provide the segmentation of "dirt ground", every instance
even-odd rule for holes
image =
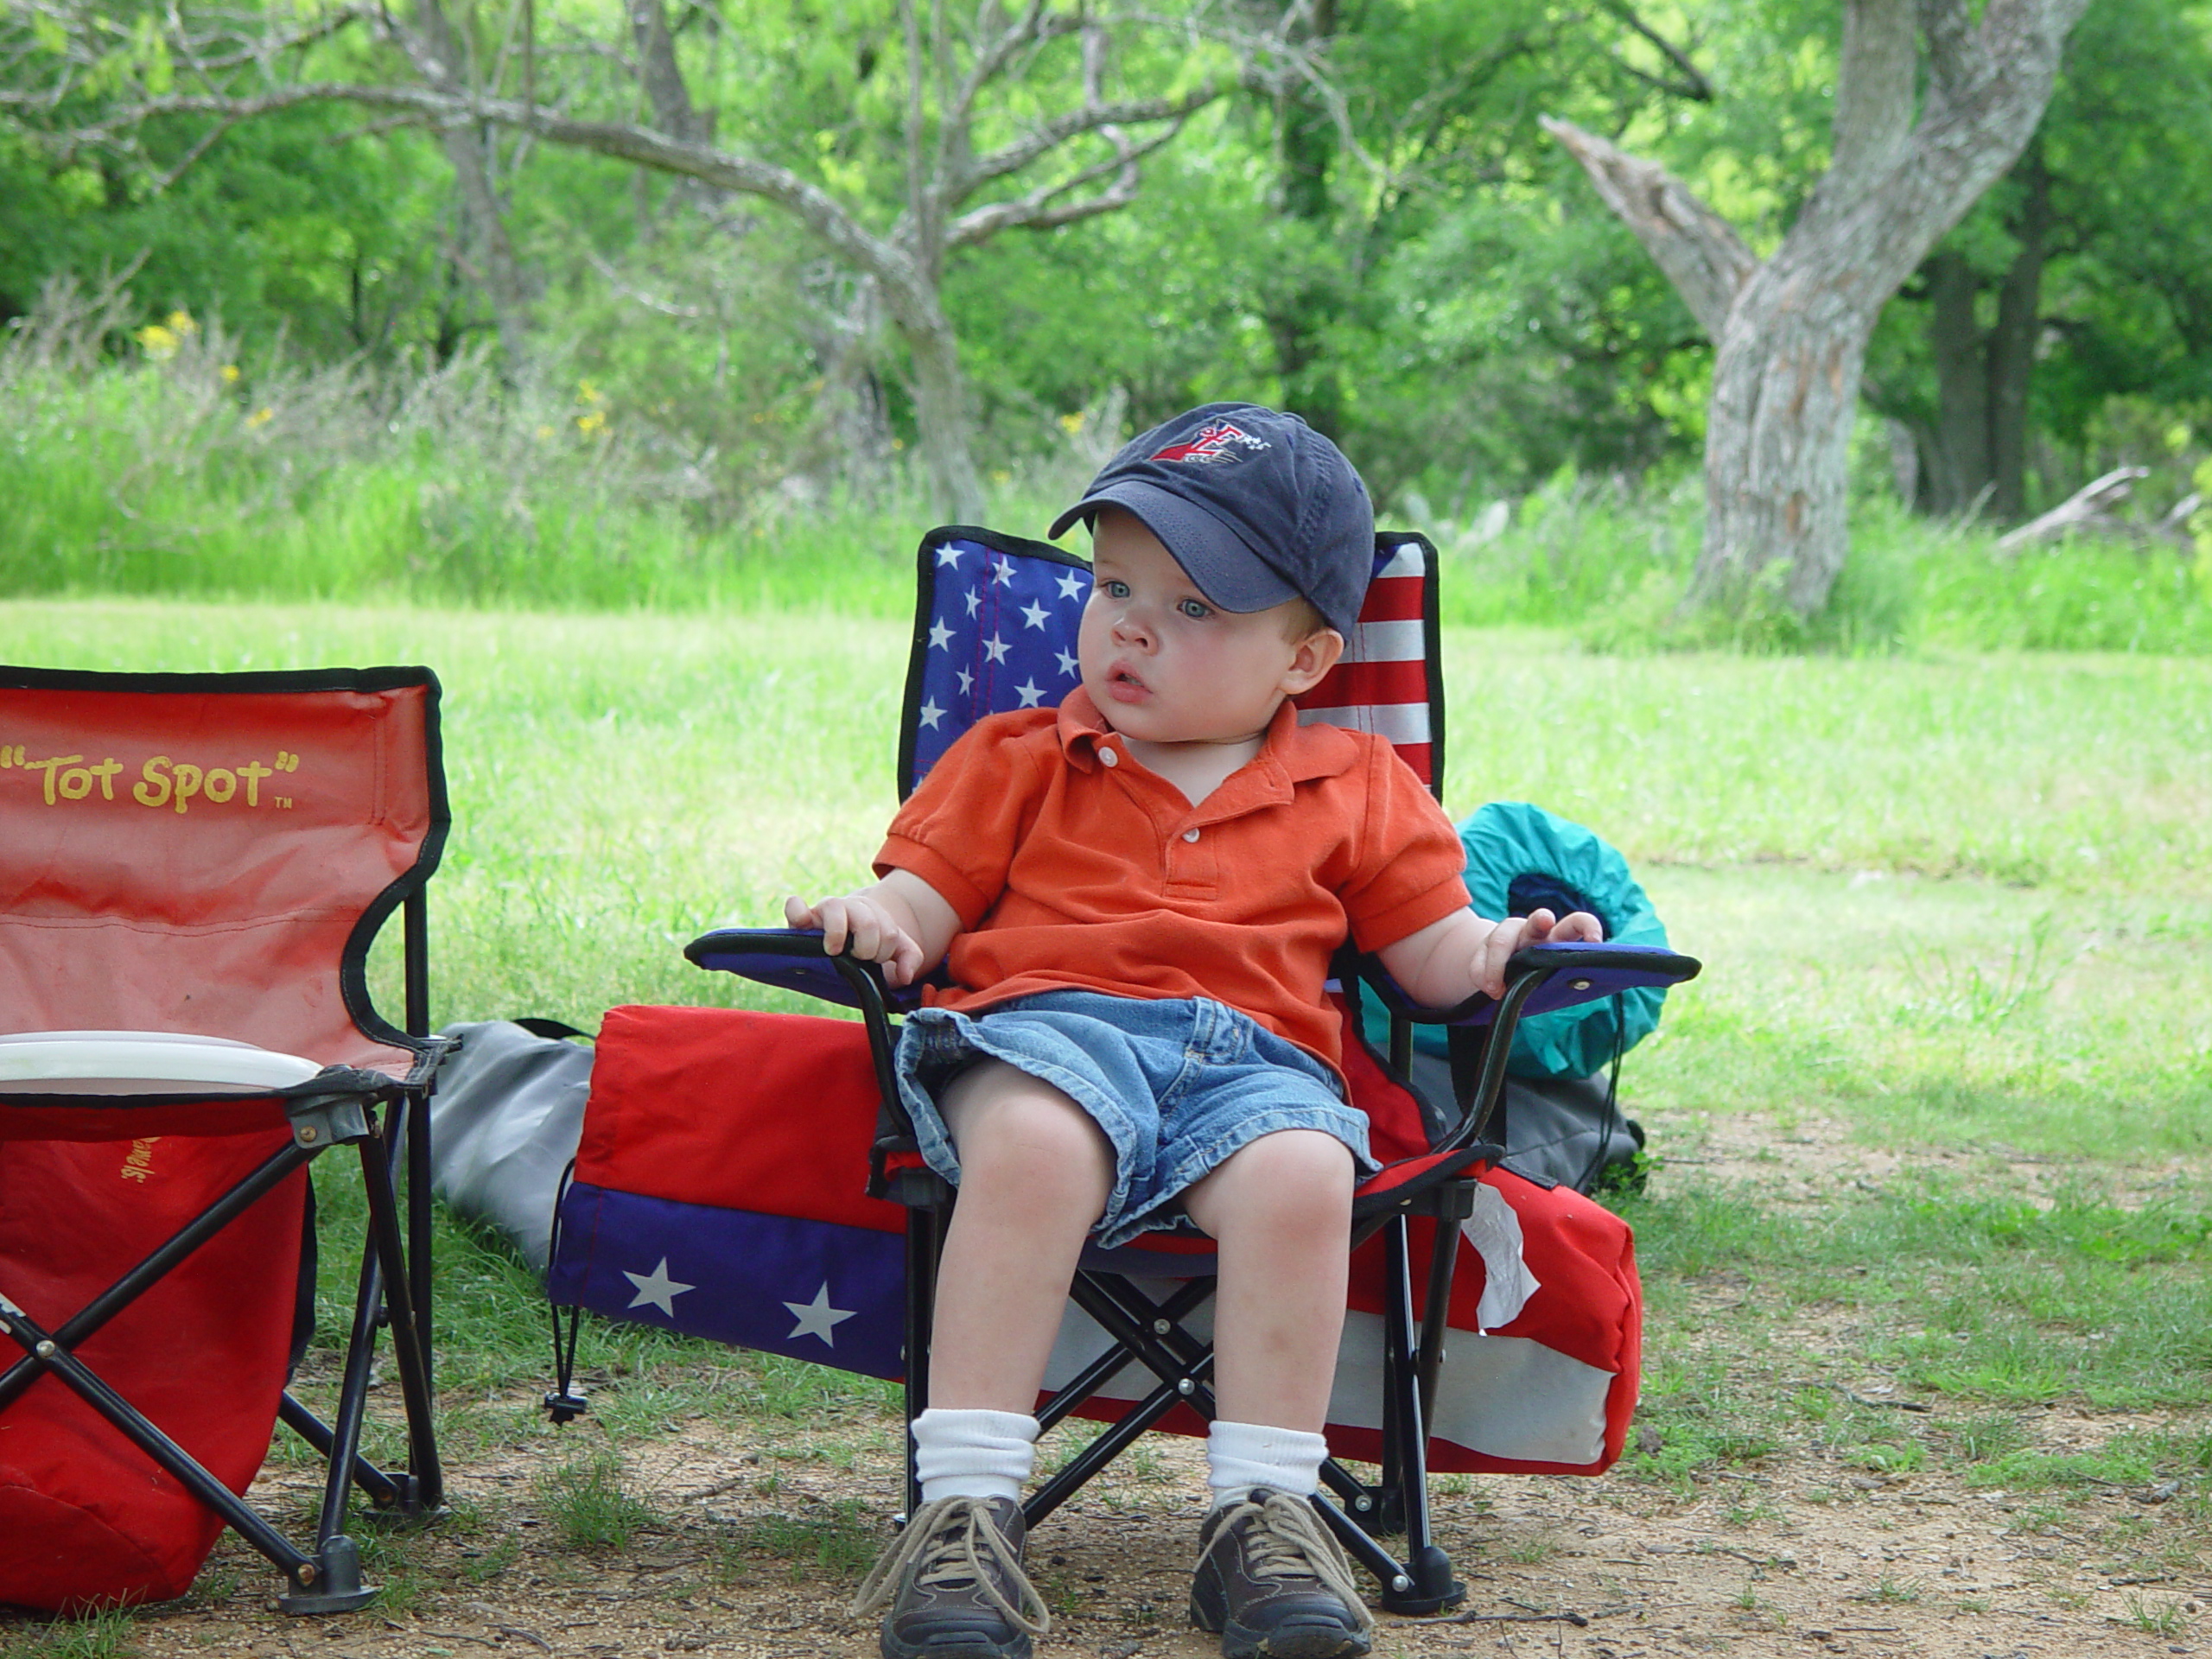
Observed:
[[[2212,1652],[2212,1531],[2193,1481],[2067,1497],[1970,1489],[1950,1470],[1887,1476],[1847,1468],[1813,1446],[1787,1442],[1754,1465],[1674,1486],[1639,1478],[1446,1478],[1435,1502],[1435,1529],[1469,1591],[1458,1612],[1422,1621],[1379,1617],[1376,1653],[1631,1659],[1684,1653],[1918,1655],[1946,1659]],[[454,1521],[383,1548],[374,1573],[392,1587],[385,1603],[343,1618],[298,1620],[270,1611],[276,1579],[257,1558],[226,1541],[188,1600],[137,1613],[133,1643],[149,1659],[200,1654],[547,1654],[607,1659],[702,1653],[790,1659],[873,1655],[874,1636],[845,1611],[857,1570],[887,1536],[897,1487],[893,1424],[854,1423],[795,1443],[788,1421],[741,1432],[697,1418],[630,1458],[625,1480],[649,1513],[622,1548],[568,1544],[544,1478],[546,1441],[459,1459],[451,1470]],[[1153,1437],[1135,1467],[1050,1517],[1032,1537],[1030,1563],[1054,1615],[1039,1654],[1101,1659],[1201,1659],[1217,1649],[1186,1625],[1183,1602],[1203,1484],[1197,1443]],[[2177,1425],[2061,1407],[2033,1417],[2027,1433],[2047,1450],[2078,1450],[2126,1429]],[[1798,1127],[1784,1167],[1818,1168],[1817,1181],[1881,1179],[1897,1166]],[[1697,1144],[1705,1175],[1760,1163],[1771,1184],[1776,1135],[1750,1126]],[[308,1498],[313,1471],[294,1465],[265,1476],[257,1495],[287,1513]],[[37,1626],[0,1617],[0,1649],[36,1638]],[[599,1443],[581,1426],[565,1445],[573,1458]],[[1883,1382],[1856,1382],[1863,1404],[1882,1404]]]

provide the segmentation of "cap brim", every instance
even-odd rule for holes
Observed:
[[[1101,505],[1117,505],[1135,514],[1162,543],[1210,601],[1229,612],[1245,613],[1262,611],[1298,596],[1299,590],[1258,556],[1231,526],[1184,499],[1141,480],[1123,478],[1087,496],[1053,521],[1049,534],[1057,538],[1078,519],[1091,520]]]

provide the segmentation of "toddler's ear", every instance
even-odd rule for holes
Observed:
[[[1291,668],[1282,682],[1286,694],[1295,696],[1313,688],[1338,664],[1345,648],[1344,638],[1334,629],[1324,627],[1305,637],[1294,648]]]

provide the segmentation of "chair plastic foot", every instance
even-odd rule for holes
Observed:
[[[417,1482],[411,1476],[404,1478],[400,1497],[389,1503],[354,1510],[355,1519],[380,1530],[404,1530],[434,1524],[449,1516],[450,1508],[443,1503],[429,1503],[423,1502]]]
[[[319,1560],[293,1576],[289,1592],[276,1599],[279,1611],[294,1616],[311,1616],[356,1611],[373,1599],[377,1590],[362,1583],[359,1549],[352,1540],[341,1535],[329,1539]]]
[[[1448,1557],[1439,1548],[1432,1545],[1417,1553],[1397,1579],[1383,1582],[1381,1600],[1385,1611],[1402,1616],[1432,1615],[1459,1604],[1465,1599],[1466,1586],[1453,1577]]]
[[[543,1405],[553,1424],[557,1427],[563,1426],[587,1413],[589,1408],[588,1402],[579,1391],[569,1390],[547,1393],[543,1398]]]

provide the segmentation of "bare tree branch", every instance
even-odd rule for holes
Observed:
[[[962,201],[985,183],[1023,168],[1075,137],[1108,127],[1180,122],[1224,95],[1228,88],[1211,79],[1180,98],[1145,99],[1109,105],[1091,105],[1043,124],[1026,137],[969,164],[963,173],[945,181],[945,197],[950,203]]]
[[[1837,188],[1823,179],[1822,190],[1831,206],[1873,187],[1906,150],[1912,135],[1917,48],[1914,0],[1847,0],[1832,128],[1833,137],[1830,176]]]
[[[472,99],[434,87],[325,81],[296,84],[249,96],[181,94],[147,99],[114,111],[107,120],[86,133],[113,133],[158,115],[204,114],[242,119],[319,103],[346,102],[416,114],[445,129],[485,120],[512,127],[529,127],[546,139],[700,181],[720,189],[768,199],[792,212],[836,252],[870,273],[911,284],[914,263],[900,249],[866,230],[842,205],[809,181],[773,163],[677,139],[629,124],[587,121],[543,107],[531,111],[513,99]]]
[[[219,118],[182,158],[156,181],[152,191],[155,195],[164,194],[193,167],[210,151],[217,143],[238,124],[235,118]]]
[[[973,245],[1007,228],[1047,229],[1113,212],[1134,200],[1141,185],[1139,162],[1165,147],[1179,135],[1185,122],[1179,118],[1165,130],[1134,145],[1115,128],[1104,131],[1116,143],[1117,155],[1014,200],[993,204],[960,217],[947,231],[948,245],[955,247]],[[1109,175],[1118,175],[1115,186],[1100,195],[1077,202],[1052,207],[1053,200]]]
[[[1627,73],[1658,90],[1696,101],[1713,102],[1717,95],[1712,83],[1683,50],[1644,21],[1627,0],[1599,0],[1605,10],[1654,47],[1682,78],[1678,81],[1642,72],[1617,57],[1613,60]]]
[[[1603,199],[1630,227],[1676,289],[1708,337],[1719,341],[1736,295],[1759,264],[1732,226],[1702,202],[1688,187],[1656,163],[1627,155],[1608,141],[1548,115],[1540,118],[1544,129],[1580,162]]]
[[[1027,45],[1075,30],[1081,22],[1071,15],[1046,12],[1044,0],[1028,0],[1020,16],[1001,30],[984,50],[980,51],[944,116],[946,128],[965,134],[970,127],[976,99],[985,86],[1006,71],[1016,53]]]

